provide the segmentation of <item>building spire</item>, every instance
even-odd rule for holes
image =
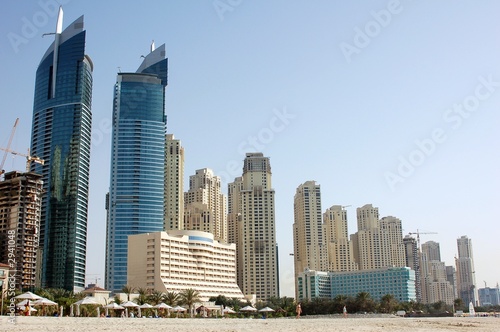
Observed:
[[[57,22],[56,26],[56,30],[55,32],[56,34],[60,34],[62,33],[63,17],[63,10],[61,5],[59,8]]]

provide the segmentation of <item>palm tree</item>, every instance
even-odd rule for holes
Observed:
[[[216,296],[218,297],[213,297],[209,298],[209,301],[211,301],[215,302],[215,305],[223,305],[224,309],[228,304],[228,298],[225,297],[227,296],[221,295]]]
[[[134,292],[135,288],[135,287],[129,285],[125,285],[123,286],[121,291],[127,295],[127,301],[130,301],[130,294]]]
[[[156,290],[154,290],[149,294],[148,298],[149,302],[154,305],[158,304],[162,302],[165,294],[163,292]]]
[[[164,296],[164,297],[163,301],[168,305],[172,306],[176,306],[179,300],[179,294],[173,291],[169,292],[167,292]]]
[[[179,294],[181,302],[184,304],[188,305],[189,310],[191,318],[193,315],[193,305],[201,300],[200,297],[200,293],[196,290],[191,288],[183,290],[183,291]]]
[[[137,288],[137,292],[139,295],[135,300],[136,303],[140,305],[147,303],[148,297],[148,290],[145,288],[139,287],[141,288]]]
[[[369,312],[373,312],[375,307],[375,304],[369,293],[365,292],[361,292],[357,294],[355,302],[357,306],[359,311]]]
[[[383,296],[382,297],[380,303],[380,311],[383,313],[392,313],[395,309],[398,303],[397,302],[393,294],[387,294]]]

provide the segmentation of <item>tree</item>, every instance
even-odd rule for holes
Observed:
[[[168,305],[172,306],[172,307],[177,305],[179,300],[179,294],[173,291],[169,292],[167,292],[164,296],[164,297],[163,301]]]
[[[355,301],[358,311],[369,312],[373,312],[375,308],[375,303],[370,294],[366,292],[361,292],[357,294]]]
[[[148,297],[148,290],[144,288],[140,287],[142,288],[137,288],[137,292],[139,296],[135,299],[135,302],[140,305],[147,303]]]
[[[385,294],[387,295],[382,296],[379,307],[380,308],[380,312],[385,313],[390,313],[394,312],[398,304],[397,300],[395,299],[394,295],[390,294]]]
[[[151,304],[156,305],[162,302],[165,294],[163,292],[156,290],[154,290],[149,294],[148,299],[148,300]]]
[[[134,292],[135,288],[135,287],[128,285],[124,285],[121,290],[121,291],[127,295],[127,301],[130,301],[130,294]]]
[[[193,305],[196,303],[201,301],[200,297],[200,293],[196,290],[191,288],[181,291],[179,294],[180,299],[181,303],[188,305],[189,310],[191,318],[193,315]]]
[[[465,309],[463,300],[461,298],[457,298],[454,300],[454,304],[455,310],[463,310]]]

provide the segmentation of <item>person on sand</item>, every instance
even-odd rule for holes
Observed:
[[[296,307],[296,317],[297,319],[300,318],[301,313],[302,313],[301,305],[299,302]]]
[[[343,317],[346,318],[347,318],[347,310],[345,305],[343,308]]]

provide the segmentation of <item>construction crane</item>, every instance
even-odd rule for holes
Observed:
[[[411,235],[415,235],[416,233],[417,237],[417,245],[420,250],[420,234],[439,234],[436,232],[420,232],[417,228],[417,231],[415,232],[410,232],[407,234]]]
[[[14,154],[12,155],[17,155],[25,157],[27,161],[26,164],[26,172],[30,172],[30,168],[31,162],[40,163],[38,164],[44,165],[44,160],[38,157],[30,155],[30,152],[28,148],[28,154],[25,154],[17,152],[7,148],[4,148],[0,147],[0,150],[5,151],[6,155],[8,153]]]
[[[12,141],[17,127],[18,121],[19,123],[19,118],[16,118],[14,125],[12,129],[6,149],[3,149],[1,150],[5,151],[0,167],[0,175],[1,175],[5,173],[4,166]]]

